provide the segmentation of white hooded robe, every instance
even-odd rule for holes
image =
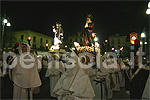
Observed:
[[[92,100],[92,99],[95,95],[92,87],[91,84],[89,77],[85,74],[82,68],[80,68],[78,63],[78,59],[77,55],[73,52],[76,56],[74,57],[70,57],[76,61],[75,67],[71,69],[68,69],[61,77],[58,81],[53,91],[53,93],[57,96],[58,100]]]

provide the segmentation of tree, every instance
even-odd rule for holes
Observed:
[[[17,42],[15,37],[13,33],[11,32],[7,32],[5,33],[4,34],[4,40],[3,38],[4,42],[4,47],[7,48],[9,44],[14,45],[11,43],[16,43]]]

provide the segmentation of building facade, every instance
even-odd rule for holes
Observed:
[[[46,49],[46,43],[48,43],[48,47],[50,48],[50,47],[53,43],[52,44],[53,38],[46,35],[44,35],[40,33],[34,32],[30,30],[24,30],[26,31],[21,31],[11,32],[11,34],[14,34],[15,38],[16,39],[14,43],[8,43],[7,42],[6,47],[11,48],[15,45],[16,42],[23,43],[28,43],[28,40],[29,36],[31,40],[30,44],[31,42],[31,49],[42,50]]]
[[[126,43],[126,36],[119,36],[119,34],[117,34],[109,36],[109,46],[112,48],[114,48],[118,50],[122,47],[129,45],[130,44]]]
[[[81,32],[78,32],[77,35],[69,36],[67,39],[67,43],[66,43],[68,47],[74,47],[74,42],[78,42],[80,45],[84,45],[84,42],[83,44],[82,39]]]

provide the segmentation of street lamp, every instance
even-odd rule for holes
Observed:
[[[95,36],[94,40],[95,42],[98,41],[98,38]]]
[[[108,41],[109,40],[105,40],[105,45],[104,43],[106,50],[107,53]]]
[[[147,44],[147,42],[143,43],[146,44]]]
[[[150,14],[150,1],[148,4],[148,9],[146,10],[146,14]]]
[[[145,33],[143,33],[145,32],[141,33],[141,37],[144,38],[145,38]]]
[[[5,25],[7,26],[11,26],[11,24],[9,22]]]
[[[31,47],[31,37],[28,37],[28,43]]]
[[[0,45],[3,53],[4,45],[4,39],[5,27],[6,26],[10,27],[11,25],[8,20],[9,18],[8,19],[4,13],[4,17],[2,17],[2,28],[1,41],[0,40],[1,44],[2,45]]]
[[[6,23],[8,22],[7,19],[3,19],[3,23],[7,24]]]
[[[121,53],[123,49],[123,47],[121,47],[120,50],[120,56],[121,58]]]
[[[141,38],[142,42],[143,51],[145,51],[145,45],[144,45],[146,40],[146,36],[145,32],[142,32],[141,35],[142,40]]]

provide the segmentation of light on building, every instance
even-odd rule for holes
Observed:
[[[65,48],[67,48],[67,45],[65,45]]]
[[[11,26],[11,24],[9,23],[5,24],[8,26]]]
[[[144,38],[145,37],[145,33],[141,33],[141,37]]]
[[[105,42],[108,42],[108,40],[105,40]]]
[[[114,51],[117,52],[117,50]]]
[[[112,48],[112,50],[115,50],[115,48]]]
[[[141,44],[142,44],[141,40],[140,43]]]
[[[5,20],[4,18],[3,23],[7,23],[8,22],[6,18]]]
[[[120,49],[122,52],[123,48],[123,47],[121,47]]]

